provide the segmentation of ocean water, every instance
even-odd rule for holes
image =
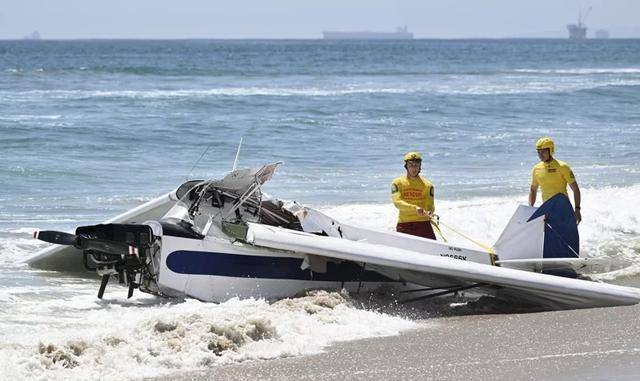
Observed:
[[[494,243],[516,206],[527,201],[531,167],[537,162],[534,141],[547,134],[556,140],[556,156],[571,165],[583,192],[583,222],[580,226],[582,256],[622,258],[632,266],[599,276],[600,280],[640,284],[640,107],[640,40],[538,40],[294,41],[187,41],[0,41],[0,370],[0,379],[86,379],[137,378],[256,359],[266,359],[314,353],[334,341],[389,335],[430,324],[427,320],[364,307],[356,296],[324,293],[272,303],[261,300],[233,300],[216,306],[195,301],[167,301],[138,293],[127,302],[124,288],[110,287],[103,301],[96,300],[98,281],[31,269],[20,262],[46,245],[30,238],[34,229],[72,230],[78,225],[100,222],[174,188],[186,179],[220,177],[231,168],[239,138],[244,138],[239,166],[256,166],[281,159],[285,163],[264,190],[279,198],[294,200],[320,208],[340,220],[383,230],[393,230],[395,212],[389,201],[389,181],[403,172],[402,155],[415,149],[424,153],[423,174],[436,185],[436,208],[443,221],[486,243]],[[461,244],[469,243],[445,229],[446,237]]]

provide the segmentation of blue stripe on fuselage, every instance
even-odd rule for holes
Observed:
[[[302,263],[302,258],[259,256],[212,252],[190,251],[179,250],[169,254],[166,261],[167,266],[171,271],[182,274],[207,275],[248,278],[283,279],[325,281],[373,281],[380,282],[392,280],[372,271],[363,271],[362,267],[352,262],[327,263],[327,273],[312,272],[309,268],[303,271],[300,267]]]

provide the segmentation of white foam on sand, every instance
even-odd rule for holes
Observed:
[[[340,293],[319,291],[303,297],[281,300],[270,304],[263,300],[243,300],[233,299],[221,304],[203,303],[195,300],[173,303],[141,294],[128,301],[122,301],[124,290],[104,295],[107,301],[98,301],[93,294],[78,295],[65,300],[50,300],[23,304],[19,311],[14,311],[14,318],[2,323],[3,331],[9,333],[0,344],[0,379],[62,380],[109,379],[136,379],[179,371],[197,370],[219,365],[259,359],[272,359],[314,353],[333,342],[380,336],[395,335],[402,331],[417,327],[417,323],[400,318],[355,308],[348,297]]]

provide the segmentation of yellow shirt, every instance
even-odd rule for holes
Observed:
[[[541,187],[543,202],[555,195],[559,193],[567,194],[567,185],[576,182],[575,177],[569,166],[565,162],[553,159],[548,163],[540,162],[533,167],[532,172],[532,185]]]
[[[412,179],[405,175],[394,179],[391,186],[391,197],[394,204],[399,211],[398,219],[398,223],[425,221],[429,220],[428,216],[422,216],[417,213],[418,208],[433,212],[435,211],[434,194],[434,187],[430,181],[420,176],[416,179]]]

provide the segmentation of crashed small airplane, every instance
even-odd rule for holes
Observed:
[[[404,301],[411,301],[467,290],[493,295],[504,300],[556,309],[582,308],[637,304],[640,300],[640,290],[576,278],[576,272],[589,271],[604,265],[602,261],[577,257],[577,227],[573,234],[561,220],[551,218],[554,205],[569,200],[554,197],[538,208],[520,205],[493,247],[487,250],[478,250],[394,232],[381,232],[345,224],[309,207],[268,197],[261,192],[262,185],[272,178],[280,161],[255,169],[233,170],[221,180],[188,181],[173,191],[116,217],[102,224],[77,227],[75,234],[51,231],[36,231],[34,237],[53,244],[25,261],[32,267],[60,271],[95,271],[103,279],[97,296],[102,297],[108,281],[112,276],[129,286],[129,298],[135,289],[162,296],[196,298],[204,301],[221,302],[233,297],[263,297],[268,299],[286,297],[310,289],[374,290],[382,285],[396,285],[416,296]]]

